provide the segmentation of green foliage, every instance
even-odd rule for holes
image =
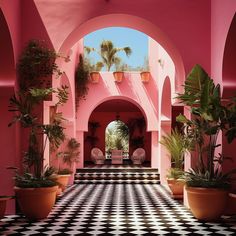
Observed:
[[[183,115],[179,115],[177,118],[178,121],[183,123],[188,137],[195,142],[195,150],[198,155],[198,165],[196,170],[190,173],[191,178],[187,182],[194,186],[194,175],[196,178],[196,182],[199,186],[201,182],[199,179],[202,179],[202,183],[205,187],[207,181],[212,183],[208,185],[216,186],[215,182],[219,182],[219,185],[224,185],[224,177],[222,180],[221,175],[222,175],[220,166],[223,162],[220,162],[221,158],[215,156],[215,149],[219,146],[217,143],[217,138],[220,131],[222,130],[230,144],[236,136],[236,102],[235,98],[226,102],[222,102],[220,90],[220,85],[215,85],[213,81],[203,69],[198,65],[196,65],[189,74],[185,82],[183,94],[179,94],[178,97],[182,103],[190,107],[190,111],[192,115],[192,119],[189,119]],[[217,173],[215,170],[215,166],[217,163]]]
[[[165,146],[170,155],[172,164],[172,166],[176,168],[181,169],[183,168],[184,156],[185,153],[192,148],[192,144],[191,139],[185,137],[185,135],[180,133],[177,129],[171,131],[171,133],[164,136],[162,136],[162,138],[160,142],[163,146]]]
[[[33,188],[46,187],[50,187],[55,186],[58,184],[49,178],[55,173],[53,168],[49,167],[47,168],[45,168],[43,173],[42,173],[40,177],[35,177],[33,174],[26,172],[22,175],[19,174],[17,170],[14,178],[15,180],[15,184],[17,187],[26,188]]]
[[[86,58],[85,61],[85,65],[87,66],[88,70],[90,73],[93,72],[100,72],[101,70],[104,66],[105,65],[101,62],[98,62],[94,64],[91,62],[90,58]]]
[[[20,56],[17,66],[17,70],[20,80],[20,85],[23,90],[27,89],[31,87],[40,87],[45,84],[45,77],[48,77],[55,73],[59,76],[64,72],[60,72],[58,65],[54,61],[60,56],[53,50],[48,48],[44,41],[36,40],[30,40],[27,44]]]
[[[167,177],[167,178],[172,179],[177,179],[175,180],[180,179],[184,179],[184,171],[182,169],[176,168],[171,168],[168,170]]]
[[[28,128],[29,132],[29,139],[28,150],[24,153],[24,157],[23,162],[26,172],[32,171],[33,182],[35,178],[41,179],[42,171],[43,156],[47,141],[49,141],[53,148],[57,148],[65,138],[64,129],[61,124],[62,120],[57,115],[57,120],[53,120],[51,124],[45,125],[41,123],[36,109],[38,105],[44,101],[45,95],[48,95],[48,88],[45,92],[41,91],[44,89],[36,89],[34,88],[27,92],[22,91],[17,94],[19,95],[13,95],[10,99],[9,111],[14,112],[13,120],[9,123],[9,127],[15,123],[20,123],[24,128]],[[41,145],[41,140],[42,135],[46,136],[45,142]],[[51,90],[52,92],[56,92],[56,90]],[[29,181],[29,179],[26,180]]]
[[[74,138],[72,138],[68,140],[67,143],[65,150],[61,152],[57,153],[57,157],[61,158],[63,162],[64,163],[68,165],[71,169],[73,163],[80,161],[79,160],[79,151],[80,143]],[[61,171],[60,169],[59,167],[59,171]]]
[[[62,124],[63,119],[61,113],[56,113],[54,118],[50,124],[43,124],[41,114],[40,115],[38,109],[49,96],[55,94],[59,101],[54,105],[56,106],[63,105],[68,99],[68,86],[63,86],[60,88],[55,89],[47,87],[42,88],[42,83],[41,78],[44,77],[51,76],[55,71],[59,76],[61,73],[58,67],[55,63],[55,60],[58,56],[54,50],[50,50],[42,42],[33,40],[27,46],[20,57],[17,70],[20,78],[23,83],[19,92],[12,96],[9,101],[9,111],[13,113],[13,118],[8,127],[18,122],[23,128],[27,128],[27,133],[29,134],[28,143],[28,147],[23,156],[23,173],[21,176],[17,171],[15,177],[16,185],[20,187],[43,187],[56,185],[52,181],[48,179],[52,172],[52,169],[44,169],[43,166],[44,153],[48,140],[51,145],[51,147],[58,148],[65,138],[64,131]],[[43,142],[43,137],[45,138]]]
[[[88,66],[84,61],[84,59],[82,55],[80,53],[79,58],[79,62],[76,69],[75,74],[75,79],[76,97],[76,108],[79,104],[79,102],[81,99],[85,99],[86,96],[88,92],[89,88],[88,89],[89,77],[89,70]]]
[[[127,56],[131,55],[132,51],[130,47],[126,47],[120,48],[114,47],[114,45],[112,41],[108,40],[103,40],[101,44],[99,49],[97,49],[85,46],[84,48],[86,53],[89,54],[92,52],[97,52],[100,57],[101,57],[101,61],[98,63],[101,63],[106,66],[107,70],[110,71],[111,67],[114,65],[119,66],[117,65],[121,64],[121,57],[120,59],[117,55],[117,53],[121,51],[125,52],[126,56]]]
[[[214,188],[221,188],[226,189],[230,188],[230,185],[232,181],[232,174],[235,174],[236,172],[235,170],[232,171],[225,174],[222,173],[221,169],[218,168],[214,169],[214,173],[212,176],[211,174],[208,170],[204,171],[203,171],[197,167],[193,169],[191,169],[185,173],[185,178],[187,186],[194,187]]]
[[[111,150],[116,149],[126,151],[128,151],[129,147],[129,132],[128,128],[125,123],[119,120],[115,121],[113,121],[113,126],[106,129],[106,152],[111,152]]]

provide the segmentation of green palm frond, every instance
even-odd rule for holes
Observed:
[[[87,54],[89,54],[93,51],[97,52],[101,58],[102,63],[106,66],[107,70],[110,71],[111,67],[114,65],[118,66],[121,62],[121,60],[117,55],[117,53],[121,51],[125,52],[126,56],[130,56],[132,52],[131,48],[129,47],[118,48],[114,46],[113,42],[109,40],[103,40],[100,45],[100,48],[98,49],[93,48],[85,46],[84,49]]]

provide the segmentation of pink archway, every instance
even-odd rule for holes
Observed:
[[[84,35],[88,34],[99,29],[107,27],[112,27],[116,26],[134,28],[132,29],[138,30],[148,35],[158,42],[168,53],[172,59],[175,65],[175,78],[176,82],[175,84],[175,88],[177,92],[181,91],[182,87],[185,77],[185,72],[183,62],[180,54],[177,49],[164,32],[160,30],[157,26],[150,22],[142,18],[136,16],[124,14],[109,14],[93,18],[87,21],[79,26],[73,31],[70,34],[66,39],[62,45],[59,51],[65,55],[75,43],[80,39],[84,37]]]
[[[111,97],[107,97],[99,101],[95,104],[94,103],[90,111],[88,119],[89,121],[89,117],[91,117],[92,112],[100,105],[108,101],[117,100],[121,100],[126,101],[132,104],[138,108],[142,114],[145,120],[145,121],[147,125],[149,121],[150,123],[150,121],[147,116],[144,108],[140,106],[140,104],[136,101],[128,97],[122,96],[109,96]],[[86,130],[88,130],[88,125],[87,128]]]
[[[90,143],[89,141],[92,137],[91,129],[88,128],[88,132],[84,132],[84,159],[85,165],[87,162],[91,162],[90,157],[91,148],[95,145],[94,147],[99,147],[105,154],[105,131],[109,123],[117,119],[118,115],[118,119],[128,125],[131,120],[140,119],[146,119],[146,116],[140,105],[130,99],[126,99],[121,96],[114,96],[107,99],[102,100],[104,101],[98,103],[91,113],[87,121],[87,125],[90,122],[95,123],[99,125],[95,132],[94,137],[96,139],[96,143]],[[129,155],[131,156],[133,152],[137,147],[132,143],[132,138],[143,137],[144,142],[143,147],[146,152],[146,162],[149,162],[151,165],[151,132],[147,132],[144,128],[140,134],[140,130],[134,130],[130,138],[129,147]]]
[[[13,195],[13,188],[14,184],[12,180],[12,172],[6,169],[7,166],[14,166],[19,167],[19,159],[17,159],[19,152],[20,154],[19,147],[19,127],[13,126],[15,127],[8,128],[8,125],[12,119],[12,113],[8,112],[9,98],[14,94],[15,86],[15,81],[16,77],[15,72],[15,66],[14,55],[11,36],[7,23],[3,14],[2,10],[0,8],[0,27],[1,31],[0,44],[0,62],[1,66],[0,75],[0,98],[1,116],[0,129],[2,133],[0,136],[0,146],[1,150],[2,158],[0,158],[0,179],[5,180],[0,182],[0,195]],[[7,212],[12,214],[14,207],[14,202],[8,207]]]
[[[236,85],[236,80],[235,82],[236,74],[235,66],[236,56],[236,14],[235,14],[232,20],[228,33],[226,40],[224,52],[223,63],[223,68],[222,72],[223,80],[223,95],[224,97],[228,97],[234,95],[235,95]]]
[[[15,70],[14,55],[12,42],[11,37],[7,23],[3,14],[2,10],[0,8],[0,26],[1,30],[0,45],[1,56],[0,57],[0,62],[1,66],[0,75],[1,80],[0,81],[0,88],[4,88],[3,92],[4,92],[8,91],[5,89],[9,88],[13,88],[15,84]]]
[[[235,14],[232,20],[228,33],[226,40],[224,53],[223,62],[223,72],[222,70],[223,78],[223,97],[228,98],[234,95],[235,97],[236,85],[236,72],[235,68],[236,54],[236,14]],[[234,148],[236,144],[236,140],[234,140],[232,144],[229,144],[224,136],[222,136],[222,151],[223,155],[232,158],[233,162],[231,161],[225,161],[223,167],[224,171],[228,171],[236,167],[235,161],[236,159]]]
[[[171,85],[170,78],[168,77],[166,77],[164,82],[162,90],[161,107],[161,119],[162,121],[167,119],[171,119],[171,98],[172,100],[171,93]]]
[[[161,101],[161,114],[159,136],[159,141],[161,140],[162,136],[167,134],[171,132],[171,113],[172,109],[171,98],[171,87],[170,78],[166,77],[163,85]],[[159,149],[158,162],[159,166],[160,176],[161,183],[166,183],[166,176],[167,172],[171,165],[171,161],[169,157],[169,155],[165,148],[161,145],[159,143]]]

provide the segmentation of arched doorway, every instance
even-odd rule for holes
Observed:
[[[123,151],[123,157],[126,158],[124,159],[129,158],[129,129],[127,125],[122,121],[119,119],[119,115],[117,114],[116,120],[110,122],[107,126],[105,130],[105,153],[106,159],[110,159],[111,155],[111,151],[114,149],[121,150]]]
[[[110,123],[115,121],[115,123],[124,127],[127,126],[129,131],[129,137],[128,148],[123,149],[128,151],[125,153],[124,158],[129,160],[134,150],[138,147],[143,147],[146,152],[146,159],[145,166],[151,166],[151,132],[147,132],[146,126],[146,121],[143,114],[139,108],[133,103],[129,101],[123,99],[113,98],[99,104],[92,112],[89,118],[88,123],[88,131],[84,133],[84,166],[91,165],[91,158],[90,156],[92,147],[98,147],[105,155],[106,149],[106,130]],[[129,164],[128,160],[125,164]],[[95,132],[92,128],[91,127],[95,128]],[[139,142],[141,138],[142,142]],[[140,124],[138,127],[138,123]]]
[[[2,158],[0,158],[0,178],[5,180],[0,182],[0,194],[7,195],[13,195],[13,188],[14,184],[12,180],[12,173],[8,170],[7,170],[6,166],[12,166],[19,167],[19,159],[15,158],[20,155],[19,144],[20,140],[19,135],[19,127],[14,126],[10,128],[7,126],[12,119],[12,114],[9,112],[7,112],[9,108],[9,101],[10,97],[14,94],[15,86],[15,66],[13,46],[11,36],[6,19],[1,9],[0,10],[0,27],[1,31],[0,44],[0,62],[1,66],[0,73],[0,96],[1,118],[0,127],[2,134],[0,137],[0,145],[2,152]],[[14,213],[14,202],[7,207],[7,213]]]
[[[232,96],[235,96],[236,86],[236,79],[235,81],[236,75],[235,65],[236,57],[236,43],[235,45],[236,39],[236,14],[235,14],[232,20],[228,33],[226,40],[224,52],[223,63],[222,75],[223,77],[223,97],[227,99],[228,99]],[[236,146],[236,141],[234,140],[232,144],[228,144],[227,139],[222,134],[222,152],[223,156],[226,156],[232,158],[232,161],[225,161],[223,164],[223,168],[225,172],[226,172],[236,167],[235,161],[236,159],[236,155],[234,150],[235,144]]]

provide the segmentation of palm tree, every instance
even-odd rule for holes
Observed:
[[[120,48],[114,47],[114,44],[109,40],[103,40],[100,46],[99,50],[97,50],[97,49],[85,46],[84,48],[86,53],[89,54],[93,51],[97,52],[101,57],[102,61],[102,62],[106,67],[109,72],[111,68],[114,65],[119,65],[121,62],[121,58],[117,56],[117,53],[121,51],[124,51],[126,55],[126,56],[130,56],[132,52],[131,48],[130,47],[126,47]]]

